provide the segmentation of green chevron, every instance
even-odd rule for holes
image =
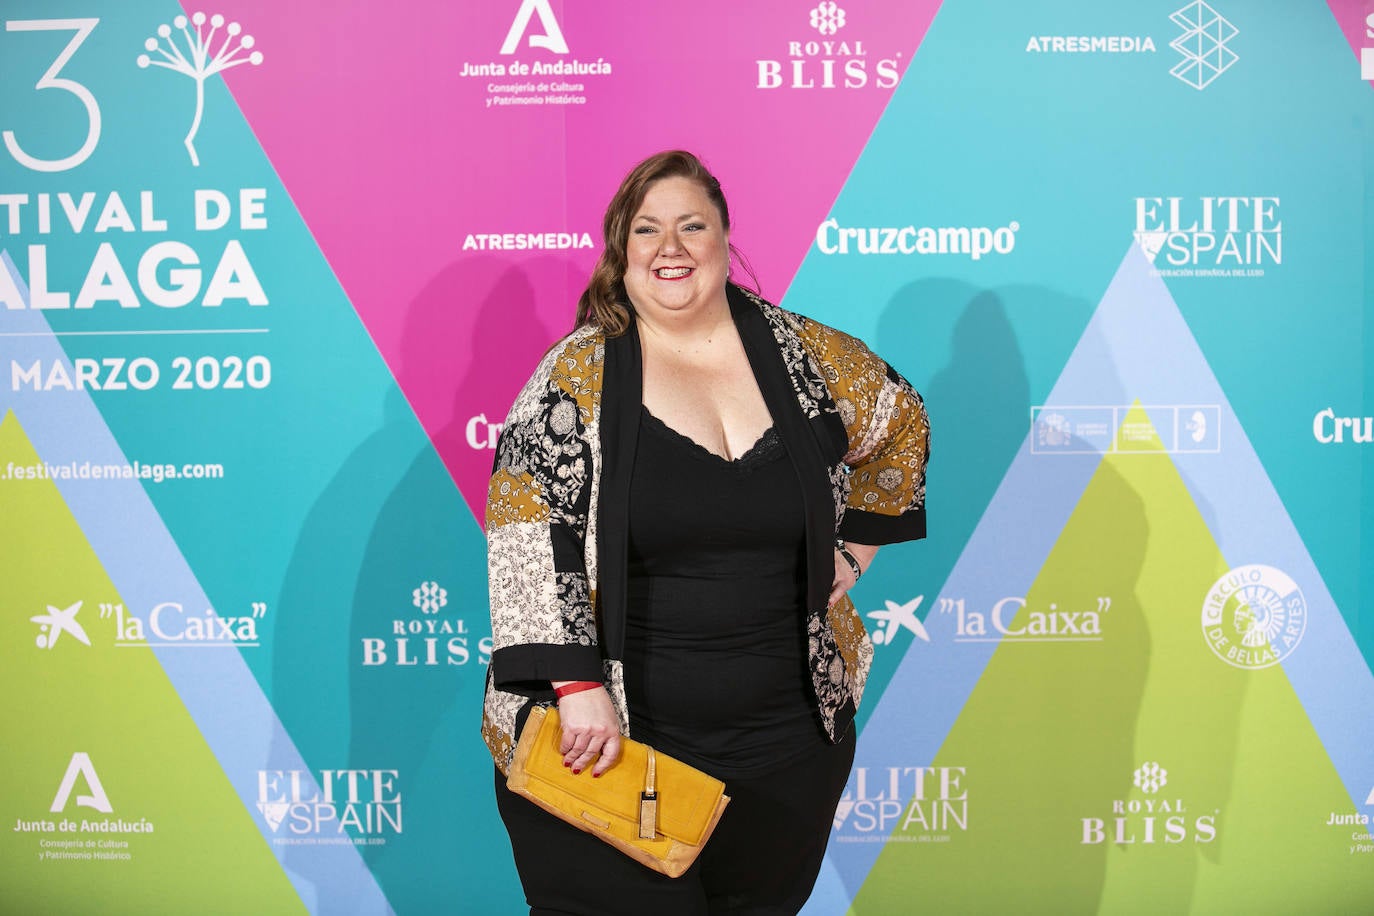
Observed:
[[[0,813],[5,822],[0,847],[0,911],[31,914],[92,912],[138,914],[216,912],[266,914],[304,912],[300,899],[209,750],[149,647],[117,647],[114,618],[101,618],[100,606],[122,601],[52,480],[13,478],[12,467],[36,466],[41,461],[11,410],[0,423],[0,479],[0,544],[6,573],[0,628],[5,663],[0,667],[0,734],[6,735]],[[84,770],[75,778],[62,811],[50,812],[76,753],[84,753],[112,810],[107,813],[78,803],[80,797],[100,794]],[[73,616],[91,643],[84,646],[72,632],[44,633],[31,617],[82,603]],[[122,823],[150,826],[146,832],[103,832],[98,828]]]
[[[1001,642],[933,765],[963,768],[967,828],[926,829],[910,809],[891,837],[932,841],[888,843],[855,901],[853,913],[880,914],[905,906],[941,913],[1087,913],[1358,912],[1374,898],[1374,853],[1353,850],[1352,834],[1368,834],[1368,826],[1326,826],[1331,815],[1353,815],[1349,797],[1280,665],[1255,671],[1229,666],[1208,650],[1200,624],[1204,596],[1229,567],[1264,558],[1223,557],[1206,523],[1207,507],[1195,506],[1168,454],[1149,450],[1148,416],[1137,405],[1122,423],[1136,452],[1103,459],[1009,629],[1027,627],[1034,612],[1096,610],[1107,597],[1111,608],[1100,613],[1101,642]],[[1134,785],[1133,774],[1147,762],[1163,768],[1165,783],[1152,793]]]

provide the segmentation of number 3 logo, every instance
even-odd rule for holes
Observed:
[[[99,18],[49,19],[7,21],[5,27],[6,32],[53,31],[72,30],[76,33],[35,85],[35,90],[54,89],[69,92],[77,97],[85,107],[88,117],[88,130],[85,141],[75,153],[64,158],[51,160],[37,158],[23,151],[12,130],[5,130],[2,135],[6,147],[17,162],[30,169],[43,172],[57,172],[72,169],[84,162],[93,152],[98,142],[101,126],[100,110],[94,96],[85,86],[75,81],[58,77],[59,73],[98,24]]]

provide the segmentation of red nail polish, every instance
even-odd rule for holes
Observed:
[[[575,775],[580,775],[581,771],[581,770],[576,768],[572,770],[574,776]]]
[[[598,772],[594,772],[593,775],[594,778],[599,778],[599,777],[604,774]]]

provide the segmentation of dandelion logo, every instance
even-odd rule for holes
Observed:
[[[846,13],[834,2],[820,2],[815,9],[810,11],[810,25],[822,35],[833,35],[846,24]]]
[[[1155,762],[1146,762],[1133,772],[1133,784],[1147,794],[1153,794],[1157,792],[1167,784],[1167,771]]]
[[[435,614],[447,604],[447,591],[434,581],[426,581],[412,591],[413,603],[424,614]]]
[[[225,18],[218,14],[208,17],[202,12],[195,12],[188,21],[195,27],[194,37],[189,30],[187,16],[176,16],[172,26],[161,24],[157,30],[158,37],[145,40],[145,49],[160,56],[163,60],[155,60],[147,54],[139,55],[136,62],[141,69],[153,66],[169,69],[194,79],[196,84],[196,108],[191,127],[184,141],[194,167],[200,164],[194,141],[202,119],[204,104],[204,83],[207,78],[226,69],[244,64],[260,65],[264,59],[261,52],[252,50],[256,40],[250,35],[239,36],[243,28],[236,22],[230,22],[225,29],[224,39],[217,50],[212,52],[211,46],[219,29],[225,26]],[[173,40],[173,25],[184,37],[189,57],[184,55]],[[244,56],[237,56],[242,52],[250,52]],[[205,31],[207,19],[210,27]]]

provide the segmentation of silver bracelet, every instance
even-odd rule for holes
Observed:
[[[863,571],[858,561],[852,552],[848,548],[844,540],[837,538],[835,542],[836,549],[849,565],[853,571],[856,583],[861,576]]]

